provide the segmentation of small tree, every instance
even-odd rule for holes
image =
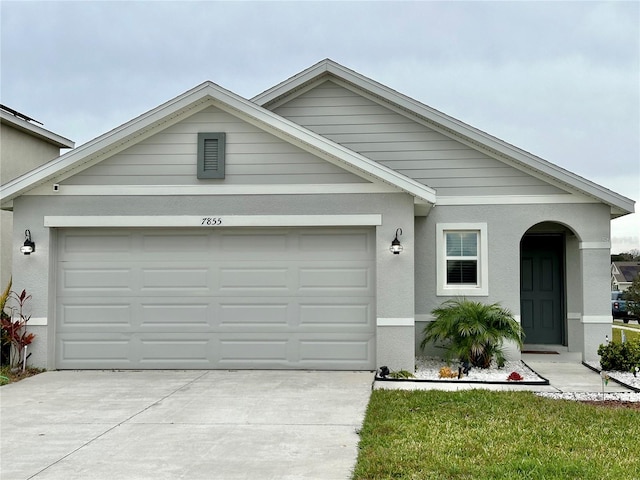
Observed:
[[[611,261],[617,261],[621,262],[626,261],[633,261],[640,260],[640,249],[633,249],[629,251],[611,255]]]
[[[639,317],[640,317],[640,275],[637,275],[633,281],[631,285],[624,293],[624,298],[627,302],[627,308],[629,312]]]
[[[5,320],[10,320],[10,315],[5,310],[5,306],[9,298],[11,291],[12,280],[10,279],[5,290],[4,290],[0,296],[0,365],[10,365],[10,355],[11,345],[8,339],[8,332],[6,332],[3,326]]]
[[[464,299],[453,299],[445,302],[439,307],[431,311],[436,319],[424,328],[424,338],[421,344],[423,348],[428,342],[439,341],[444,342],[448,359],[457,358],[462,362],[466,362],[478,368],[488,368],[494,358],[500,367],[505,364],[504,345],[505,340],[511,340],[521,347],[523,343],[524,334],[520,325],[513,317],[512,313],[498,304],[485,304]]]

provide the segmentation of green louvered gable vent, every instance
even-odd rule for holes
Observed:
[[[197,177],[203,179],[219,179],[225,177],[225,133],[198,133],[198,140]]]

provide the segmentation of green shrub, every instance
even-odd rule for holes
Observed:
[[[423,331],[424,337],[421,344],[422,349],[429,342],[443,342],[446,349],[446,356],[447,360],[456,359],[478,368],[488,368],[494,358],[499,367],[505,364],[505,357],[503,348],[505,341],[512,341],[522,348],[524,334],[520,325],[513,317],[512,313],[508,309],[501,307],[498,303],[486,304],[460,298],[446,301],[431,312],[436,319],[428,324]]]
[[[621,371],[626,372],[633,371],[636,366],[640,366],[640,340],[629,340],[625,343],[615,342],[600,345],[597,353],[601,356],[600,363],[603,370],[612,371]]]

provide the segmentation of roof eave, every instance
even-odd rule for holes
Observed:
[[[610,206],[612,219],[634,212],[634,201],[547,161],[428,106],[332,61],[325,59],[270,89],[254,97],[251,101],[266,107],[274,104],[328,74],[334,75],[338,78],[366,91],[372,95],[428,123],[429,127],[435,128],[445,135],[461,140],[470,145],[487,149],[518,163],[528,169],[549,177],[564,184],[571,189],[576,190]]]
[[[8,125],[12,127],[60,148],[74,148],[75,142],[52,132],[46,129],[22,119],[8,113],[0,109],[0,123]]]

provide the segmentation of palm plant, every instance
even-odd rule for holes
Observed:
[[[500,367],[505,364],[504,347],[505,341],[510,340],[522,348],[524,334],[520,325],[509,310],[501,307],[498,303],[488,304],[463,299],[450,299],[431,312],[435,319],[423,329],[424,338],[421,344],[423,348],[427,343],[439,341],[443,342],[447,352],[446,356],[448,360],[456,358],[477,368],[488,368],[494,358]]]

